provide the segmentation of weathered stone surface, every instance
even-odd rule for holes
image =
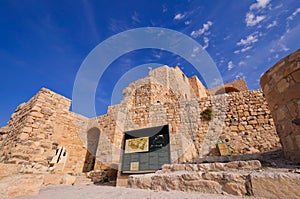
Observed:
[[[57,185],[62,184],[64,183],[63,179],[64,175],[62,174],[45,174],[44,177],[43,185],[47,186],[48,185]]]
[[[186,170],[187,166],[181,170],[176,171],[174,170],[166,172],[161,171],[153,174],[137,175],[131,175],[128,179],[128,186],[132,188],[148,189],[169,191],[170,190],[179,190],[187,192],[216,193],[229,194],[233,195],[244,196],[248,194],[253,195],[256,197],[271,198],[300,198],[299,188],[300,186],[300,176],[295,169],[294,173],[290,173],[279,171],[238,171],[234,172],[230,171],[208,172],[202,172],[192,171],[198,169],[193,169],[188,171]],[[171,164],[168,168],[174,169]],[[167,169],[168,165],[165,165],[165,169]],[[251,163],[257,164],[255,161]],[[193,168],[190,165],[189,168]]]
[[[107,172],[103,170],[94,170],[96,171],[92,171],[87,173],[87,177],[91,179],[94,183],[102,183],[106,181],[108,181],[108,179]]]
[[[181,191],[192,192],[210,193],[213,194],[221,194],[222,192],[222,186],[218,183],[214,181],[202,180],[194,180],[192,181],[185,181],[179,186]]]
[[[13,164],[6,164],[0,163],[0,177],[6,176],[19,173],[22,166],[21,165]]]
[[[10,129],[9,128],[8,126],[4,126],[0,128],[0,134],[3,134],[1,135],[8,133],[6,132]]]
[[[132,83],[124,91],[125,97],[120,104],[109,107],[107,114],[90,119],[69,111],[71,101],[62,96],[47,89],[43,88],[26,103],[16,109],[7,125],[7,136],[0,145],[4,147],[0,152],[1,162],[8,162],[25,165],[20,172],[27,173],[81,173],[84,168],[94,164],[94,169],[104,170],[103,165],[116,165],[120,163],[120,156],[124,132],[135,129],[169,124],[171,163],[184,163],[198,157],[219,155],[215,145],[218,140],[227,141],[233,154],[239,154],[262,153],[280,148],[280,144],[274,125],[273,120],[261,90],[249,91],[245,88],[240,87],[240,92],[233,92],[214,96],[210,95],[196,77],[187,78],[180,69],[164,66],[150,71],[148,76]],[[93,156],[88,156],[87,150],[91,151],[91,143],[88,139],[88,132],[92,129],[96,129],[101,133],[95,144],[98,148]],[[206,121],[201,114],[209,108],[212,108],[213,119]],[[222,164],[215,164],[210,170],[220,170],[233,169]],[[94,181],[103,181],[103,177],[97,176]],[[63,148],[63,157],[56,153]],[[186,170],[194,170],[194,167],[188,168]],[[96,163],[92,164],[94,159],[96,156]]]
[[[64,174],[63,180],[63,184],[68,185],[74,185],[75,181],[76,181],[76,177],[71,175],[66,174],[65,176]]]
[[[300,151],[299,153],[300,143],[298,142],[294,142],[295,138],[299,133],[298,127],[291,122],[300,117],[300,109],[298,105],[300,100],[300,87],[299,76],[300,72],[299,68],[300,48],[298,50],[287,56],[281,60],[268,70],[262,77],[261,81],[261,85],[273,115],[279,136],[283,145],[283,149],[287,158],[292,161],[296,163],[300,163]],[[270,90],[271,87],[276,88],[271,91]]]
[[[167,173],[167,172],[182,171],[193,171],[197,172],[200,171],[204,172],[213,171],[217,172],[218,171],[242,171],[240,170],[247,171],[251,171],[261,169],[261,165],[260,161],[256,160],[252,160],[248,161],[235,161],[227,163],[212,163],[192,164],[166,164],[162,166],[162,172]]]
[[[242,174],[227,172],[213,172],[205,173],[201,172],[183,171],[176,171],[169,173],[161,173],[141,175],[133,175],[129,176],[128,181],[128,186],[132,188],[148,189],[169,191],[170,190],[179,190],[187,192],[191,192],[212,193],[219,194],[224,193],[243,196],[247,193],[246,186],[247,173]]]
[[[247,191],[245,185],[243,184],[233,183],[229,182],[224,185],[224,189],[226,192],[227,193],[233,195],[244,196]]]
[[[42,175],[38,175],[28,174],[26,175],[13,175],[2,177],[0,179],[0,197],[11,197],[24,196],[28,196],[37,195],[44,180],[44,176]]]
[[[250,175],[251,177],[252,189],[254,196],[258,197],[273,198],[300,198],[300,194],[299,190],[300,184],[300,175],[291,174],[287,173],[264,172],[262,173],[254,173]]]

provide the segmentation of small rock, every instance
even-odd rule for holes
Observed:
[[[274,162],[271,162],[271,166],[277,167],[276,166],[278,165]]]

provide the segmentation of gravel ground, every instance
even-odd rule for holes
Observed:
[[[47,186],[42,188],[39,195],[35,196],[19,197],[16,199],[99,199],[103,198],[108,199],[112,198],[113,199],[124,199],[122,198],[131,199],[167,199],[165,198],[185,199],[189,198],[194,199],[198,199],[202,198],[209,199],[230,199],[232,198],[237,199],[243,197],[239,197],[220,195],[210,194],[190,193],[175,191],[165,192],[167,191],[159,191],[136,189],[126,188],[122,187],[102,186],[97,186],[91,185],[93,186]]]

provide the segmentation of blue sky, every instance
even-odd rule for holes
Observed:
[[[73,86],[77,72],[85,58],[99,43],[120,32],[136,28],[147,27],[160,27],[175,30],[187,35],[201,44],[215,62],[222,76],[224,82],[229,82],[239,78],[245,78],[249,89],[258,89],[261,74],[283,57],[296,50],[300,47],[299,37],[300,33],[300,0],[236,0],[192,1],[184,0],[178,1],[170,0],[164,1],[128,0],[124,1],[106,0],[96,1],[80,0],[76,1],[18,0],[0,0],[0,54],[1,66],[0,91],[1,95],[0,104],[0,126],[4,126],[19,103],[27,101],[42,87],[46,87],[71,99]],[[111,103],[111,98],[114,89],[120,79],[127,79],[121,76],[133,70],[137,66],[149,63],[161,63],[171,66],[179,65],[188,76],[201,75],[185,60],[179,56],[172,53],[156,49],[143,49],[124,54],[113,62],[104,73],[98,85],[97,92],[95,97],[97,114],[103,114]],[[222,81],[216,78],[216,85]],[[147,73],[143,71],[139,75]]]

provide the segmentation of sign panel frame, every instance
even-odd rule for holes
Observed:
[[[121,170],[121,175],[126,175],[138,173],[145,173],[154,172],[160,169],[163,164],[170,164],[170,146],[169,125],[163,125],[165,126],[160,126],[140,129],[131,131],[124,132],[123,150]]]

